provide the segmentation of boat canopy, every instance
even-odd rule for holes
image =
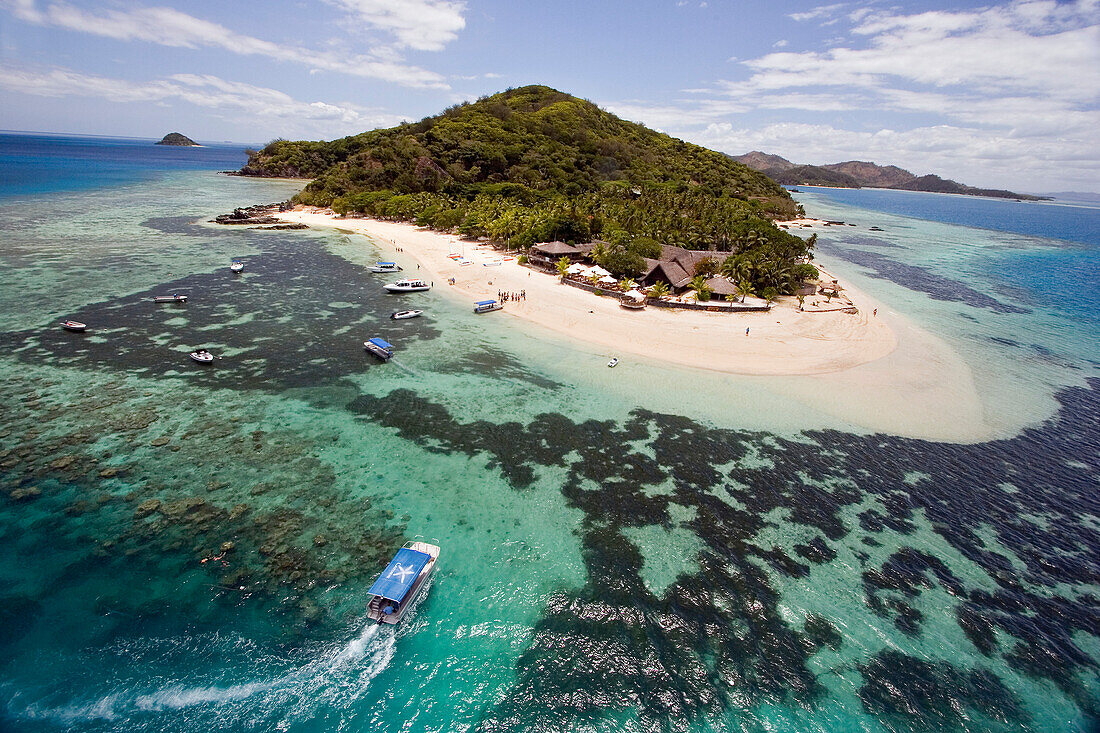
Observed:
[[[382,262],[380,261],[376,263],[376,266],[393,266],[397,263],[393,262]]]
[[[387,350],[391,350],[394,348],[392,344],[390,344],[382,339],[376,337],[369,339],[369,342],[380,348]]]
[[[431,560],[431,556],[425,553],[407,548],[401,548],[369,590],[369,595],[376,595],[399,603],[403,599],[417,579],[424,568]]]
[[[496,300],[484,300],[482,301],[478,301],[474,304],[479,307],[490,306],[496,304]]]

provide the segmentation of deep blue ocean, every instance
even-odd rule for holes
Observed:
[[[972,372],[993,437],[951,443],[872,430],[809,410],[786,379],[737,378],[627,360],[608,371],[607,355],[491,317],[476,317],[435,290],[399,300],[428,314],[413,321],[390,321],[395,300],[364,267],[388,252],[380,245],[342,231],[268,231],[215,226],[209,220],[238,206],[286,200],[301,184],[220,175],[245,163],[243,147],[162,148],[145,141],[0,134],[0,540],[8,558],[0,567],[0,731],[1092,731],[1100,721],[1100,308],[1098,209],[892,192],[809,189],[796,196],[810,216],[846,223],[817,229],[819,260],[897,315],[944,340]],[[399,627],[367,624],[365,591],[397,547],[418,535],[444,548],[430,588]],[[387,365],[366,358],[360,343],[373,334],[401,346]],[[223,357],[206,369],[186,357],[201,345]],[[188,292],[187,304],[157,306],[152,295]],[[90,324],[83,336],[56,328],[63,317]],[[247,263],[240,277],[227,270],[234,257]]]

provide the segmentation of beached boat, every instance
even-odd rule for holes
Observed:
[[[213,362],[215,358],[210,352],[204,349],[199,349],[189,354],[190,358],[194,361],[201,364],[209,364]]]
[[[502,262],[501,260],[492,260],[494,261],[484,262],[482,266],[488,267],[497,266],[501,266]]]
[[[608,363],[607,365],[609,368],[613,368],[619,363],[619,359],[617,357],[613,357]]]
[[[178,302],[183,303],[187,301],[188,297],[187,295],[174,294],[170,295],[153,296],[152,301],[155,303],[173,303]]]
[[[393,355],[394,346],[380,338],[375,337],[364,342],[364,348],[369,352],[383,361],[387,361],[391,359]]]
[[[384,285],[384,287],[388,292],[395,293],[425,291],[429,290],[431,286],[425,281],[418,279],[404,279],[396,282]]]
[[[423,589],[434,568],[440,552],[439,546],[414,540],[405,544],[397,553],[370,588],[371,599],[368,605],[368,617],[379,624],[397,624]]]
[[[400,266],[393,262],[377,262],[376,264],[368,267],[368,270],[375,273],[385,273],[398,272],[402,270]]]
[[[60,323],[61,327],[67,331],[76,332],[85,332],[88,326],[84,323],[73,320],[66,320],[61,322]]]
[[[495,300],[483,300],[475,303],[473,311],[475,313],[484,313],[493,311],[503,309],[503,304]]]
[[[403,311],[398,311],[391,314],[391,319],[398,320],[409,319],[418,317],[423,314],[423,310],[401,310]]]
[[[235,273],[240,273],[244,268],[244,263],[239,260],[234,260],[230,266],[231,271]]]

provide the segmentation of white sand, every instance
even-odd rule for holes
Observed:
[[[535,272],[513,260],[489,267],[483,263],[501,260],[500,252],[410,224],[368,219],[336,219],[331,213],[299,210],[277,214],[282,219],[315,227],[333,227],[364,234],[386,249],[417,262],[400,275],[434,281],[434,288],[471,306],[478,300],[497,297],[498,291],[526,292],[526,301],[507,302],[504,309],[485,318],[514,317],[597,347],[598,351],[725,373],[773,377],[767,384],[854,425],[914,437],[961,441],[986,439],[990,435],[968,365],[942,341],[849,286],[844,291],[860,312],[800,312],[795,298],[783,298],[767,313],[716,313],[652,308],[634,312],[620,307],[614,298],[602,297],[559,283],[557,276]],[[462,266],[447,255],[460,252],[475,264]]]

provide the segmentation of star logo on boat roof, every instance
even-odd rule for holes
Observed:
[[[392,578],[398,576],[401,583],[406,582],[406,578],[414,572],[411,566],[407,567],[397,564],[391,571],[388,577]]]

